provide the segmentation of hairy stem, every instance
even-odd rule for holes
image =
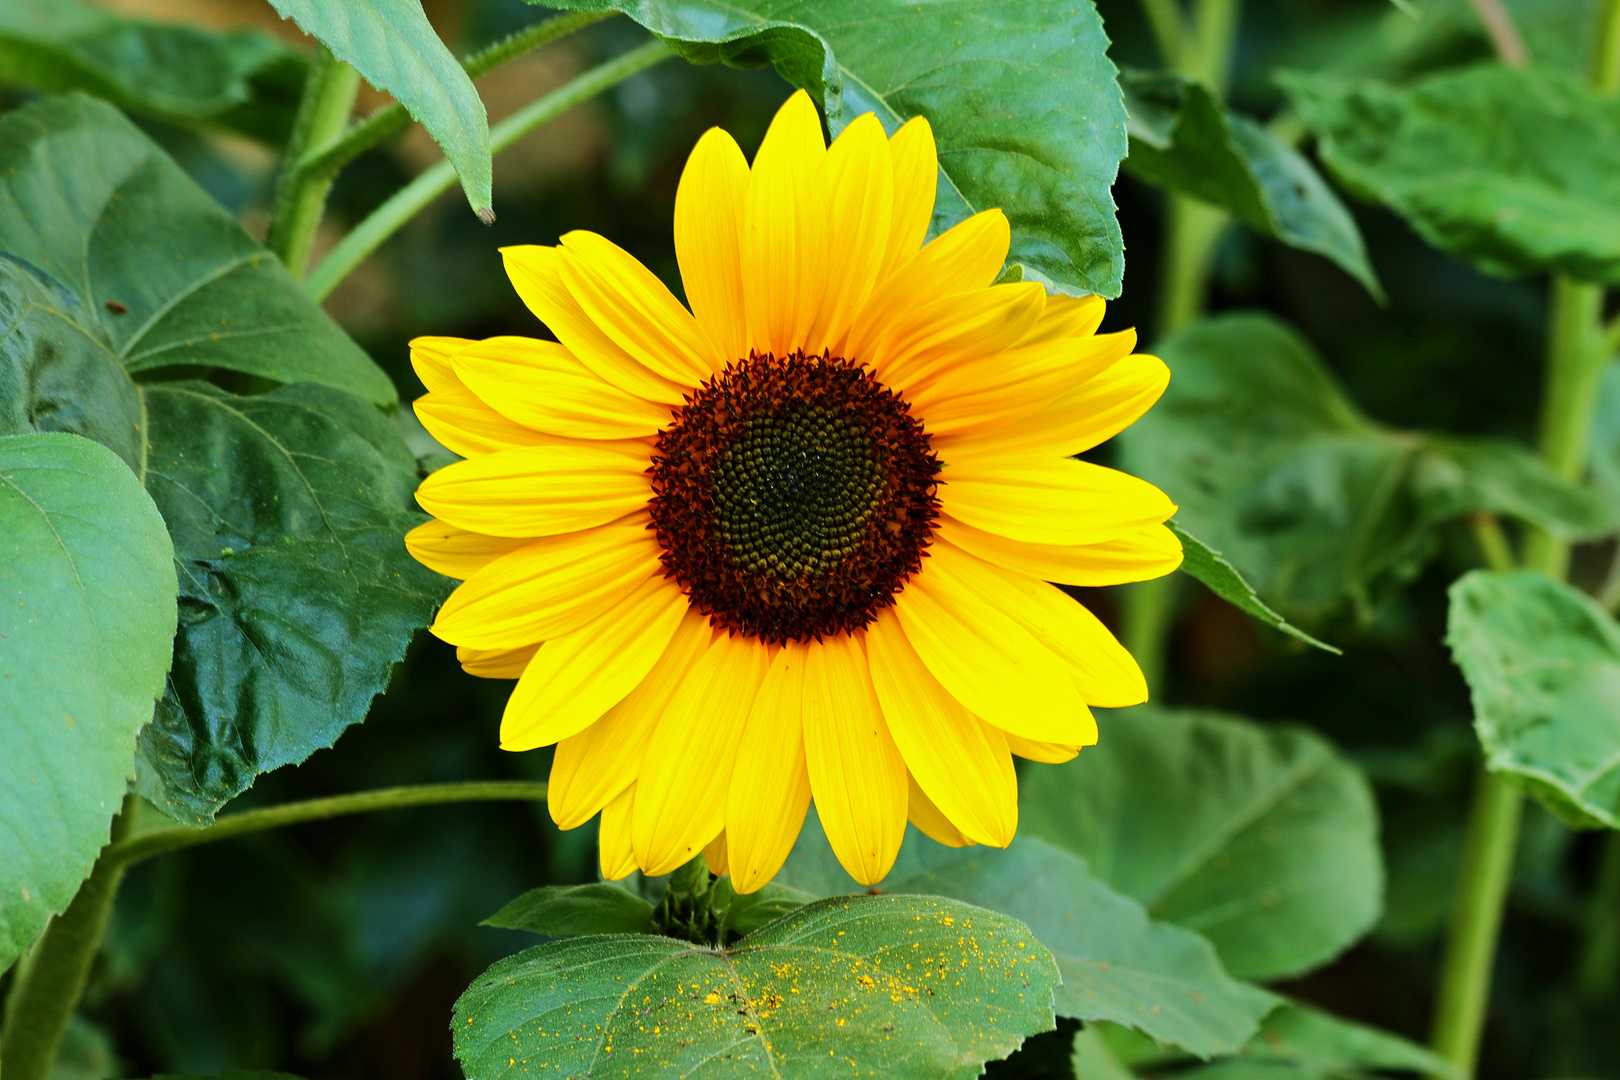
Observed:
[[[126,865],[106,856],[130,829],[139,806],[138,798],[126,797],[122,811],[113,819],[110,841],[66,911],[53,919],[17,974],[6,1003],[4,1023],[0,1030],[0,1073],[10,1080],[48,1080],[67,1028],[81,996],[111,911]]]
[[[335,172],[316,176],[297,165],[310,149],[330,141],[343,131],[354,105],[359,86],[359,73],[336,57],[323,45],[317,45],[286,153],[266,243],[296,279],[302,279]]]
[[[352,230],[313,270],[304,286],[316,300],[324,299],[338,284],[398,229],[454,184],[455,174],[448,161],[440,161],[405,186]],[[498,153],[530,131],[605,90],[673,55],[660,41],[652,41],[592,69],[519,110],[491,129],[492,152]]]

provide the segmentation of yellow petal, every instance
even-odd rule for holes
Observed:
[[[995,286],[927,303],[891,321],[887,332],[864,356],[885,384],[905,393],[913,385],[939,372],[1004,354],[1036,322],[1047,300],[1040,284],[1022,283]]]
[[[584,365],[611,384],[648,401],[680,406],[687,388],[669,380],[637,361],[590,319],[563,281],[561,251],[557,248],[533,245],[522,245],[500,249],[508,276],[523,302]]]
[[[530,542],[526,539],[492,536],[468,531],[438,520],[431,520],[407,532],[405,539],[406,548],[415,559],[431,569],[448,577],[465,579],[499,557],[517,549]]]
[[[894,206],[880,276],[880,281],[917,253],[932,220],[938,185],[938,165],[935,143],[929,122],[920,116],[910,120],[897,131],[890,141],[894,180]]]
[[[1043,763],[1062,763],[1073,759],[1079,752],[1082,747],[1078,745],[1067,745],[1029,740],[1004,731],[1010,751],[1016,756]],[[1084,745],[1095,745],[1096,737],[1094,729],[1090,741]]]
[[[628,788],[603,809],[599,830],[599,861],[602,878],[615,882],[626,877],[636,869],[636,865],[631,840],[630,820],[634,793],[634,786]]]
[[[415,414],[426,430],[441,444],[462,457],[477,457],[516,447],[556,444],[557,439],[515,423],[488,406],[469,389],[458,385],[432,391],[413,402]]]
[[[680,385],[695,386],[713,374],[707,347],[695,320],[668,288],[633,256],[597,233],[577,229],[561,236],[563,279],[571,294],[594,323],[622,349],[652,371]]]
[[[1093,334],[1100,325],[1105,313],[1106,304],[1102,297],[1093,294],[1082,297],[1072,297],[1059,294],[1048,297],[1048,304],[1039,322],[1020,343],[1020,347],[1063,338],[1081,338]]]
[[[718,876],[726,876],[729,872],[729,859],[726,833],[722,831],[716,838],[704,847],[702,852],[706,866],[711,874]]]
[[[1018,824],[1017,781],[1003,733],[975,718],[934,678],[913,649],[892,609],[885,609],[867,630],[867,646],[873,682],[889,730],[910,772],[929,799],[962,834],[976,842],[1002,848],[1011,842]]]
[[[767,647],[754,639],[721,634],[691,669],[660,718],[649,742],[638,779],[632,831],[637,860],[645,873],[655,876],[668,873],[690,860],[725,828],[729,785],[742,732],[770,659]]]
[[[670,642],[647,675],[624,699],[607,711],[596,723],[558,742],[549,780],[548,809],[559,828],[572,829],[590,819],[636,779],[647,744],[657,723],[673,695],[711,641],[712,633],[708,619],[689,608]]]
[[[893,169],[887,137],[875,115],[868,113],[850,123],[828,149],[823,162],[823,184],[828,200],[827,218],[829,252],[837,259],[836,272],[830,272],[818,318],[803,347],[811,355],[829,349],[838,354],[856,316],[874,289],[884,258],[893,212]]]
[[[971,845],[972,841],[957,829],[951,822],[932,802],[919,786],[914,775],[908,775],[908,817],[911,823],[932,840],[949,847],[958,848]]]
[[[920,573],[912,577],[896,598],[895,609],[910,644],[935,678],[969,711],[997,727],[1034,739],[1075,743],[1092,722],[1066,662],[1007,614],[940,565],[933,548]]]
[[[539,646],[539,642],[512,649],[481,650],[458,647],[456,651],[457,659],[468,674],[483,678],[516,679],[520,677]]]
[[[428,513],[466,529],[492,535],[540,537],[600,526],[646,506],[652,494],[646,473],[650,457],[647,446],[634,443],[597,443],[509,449],[445,466],[425,479],[416,493],[417,501]]]
[[[688,302],[710,345],[710,362],[715,371],[749,355],[739,238],[744,198],[749,180],[749,166],[733,138],[721,128],[711,128],[701,137],[689,157],[678,186],[674,212],[674,244]]]
[[[888,334],[891,324],[920,306],[948,297],[989,287],[999,274],[1011,240],[1007,219],[1000,210],[984,210],[934,239],[878,285],[856,318],[846,344],[845,356],[865,363]]]
[[[937,538],[930,550],[930,571],[942,573],[968,591],[1003,611],[1069,665],[1081,695],[1088,705],[1122,707],[1146,702],[1149,691],[1139,667],[1129,653],[1089,610],[1054,585],[1023,574],[998,568]]]
[[[740,893],[751,893],[769,882],[785,862],[802,827],[811,798],[804,748],[802,713],[806,646],[790,642],[777,652],[755,698],[743,732],[731,778],[726,815],[726,829],[733,887]]]
[[[826,150],[818,114],[807,93],[800,89],[778,110],[755,157],[744,202],[741,260],[750,347],[785,356],[803,347],[820,309],[828,278],[827,200],[820,169]]]
[[[969,446],[956,446],[940,472],[942,506],[950,515],[981,530],[1032,543],[1065,545],[1101,543],[1170,519],[1177,507],[1155,486],[1120,471],[1068,458],[1024,459],[991,457],[980,460],[968,455]]]
[[[906,822],[908,794],[905,765],[889,732],[875,694],[863,645],[852,635],[840,634],[807,645],[803,720],[807,770],[818,813],[833,851],[847,872],[863,885],[874,885],[888,873],[900,849]]]
[[[935,532],[943,540],[997,566],[1044,580],[1070,585],[1094,587],[1149,580],[1173,572],[1182,562],[1182,547],[1178,538],[1166,526],[1156,525],[1095,545],[1056,545],[1032,544],[985,532],[943,514]]]
[[[451,644],[482,649],[510,648],[564,636],[596,618],[660,571],[660,547],[648,527],[649,519],[643,511],[610,525],[535,540],[485,566],[454,591],[438,612],[430,632]]]
[[[587,728],[623,699],[647,676],[668,646],[688,607],[685,597],[674,583],[657,577],[649,580],[618,604],[578,630],[546,642],[536,653],[509,699],[502,719],[500,736],[502,749],[518,751],[549,745]]]
[[[423,385],[430,392],[454,387],[460,384],[452,366],[452,359],[460,348],[473,343],[470,339],[436,336],[423,336],[410,340],[409,345],[412,366]]]
[[[592,372],[559,343],[524,337],[498,337],[470,344],[458,353],[453,362],[457,375],[482,401],[507,418],[530,429],[555,435],[590,440],[634,439],[651,436],[672,420],[671,407],[650,402],[619,389]]]

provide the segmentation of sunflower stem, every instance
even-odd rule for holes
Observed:
[[[337,137],[343,130],[353,109],[360,82],[359,72],[337,58],[323,45],[317,45],[311,60],[309,74],[286,151],[284,168],[278,183],[266,244],[281,260],[295,280],[302,279],[336,169],[320,175],[298,167],[306,152]]]
[[[54,918],[17,972],[5,1005],[4,1023],[0,1030],[0,1073],[10,1080],[47,1080],[56,1061],[66,1029],[82,995],[93,962],[97,954],[126,865],[107,856],[132,827],[140,805],[138,798],[129,795],[112,823],[110,841],[65,912]]]
[[[456,173],[446,159],[427,169],[358,224],[313,270],[304,284],[307,292],[317,300],[324,299],[339,283],[396,231],[453,185]],[[526,106],[491,128],[491,151],[498,154],[527,133],[590,98],[673,55],[661,41],[652,41],[591,69]]]
[[[1620,977],[1620,832],[1610,832],[1604,838],[1598,874],[1587,908],[1585,933],[1577,985],[1583,998],[1593,1003],[1613,1000]]]

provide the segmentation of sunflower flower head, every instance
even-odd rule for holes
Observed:
[[[1097,619],[1055,584],[1098,586],[1160,577],[1181,562],[1168,499],[1149,483],[1072,457],[1133,423],[1163,392],[1169,373],[1157,358],[1133,354],[1134,332],[1097,335],[1104,302],[1047,295],[1039,284],[995,284],[1009,250],[1009,223],[998,209],[981,212],[925,244],[939,168],[928,122],[916,118],[889,137],[872,114],[857,119],[828,147],[812,100],[799,91],[778,112],[751,166],[729,134],[713,128],[695,146],[678,188],[673,232],[688,308],[632,256],[596,233],[569,232],[557,246],[503,249],[512,285],[556,338],[417,339],[411,358],[428,392],[415,406],[427,430],[465,459],[429,476],[416,497],[434,519],[406,537],[412,554],[431,568],[463,580],[432,626],[474,675],[518,679],[501,722],[501,745],[515,751],[556,744],[548,805],[559,827],[572,828],[600,813],[602,874],[667,874],[700,853],[742,893],[759,889],[782,867],[813,799],[833,850],[854,879],[875,885],[894,863],[908,819],[939,843],[1008,845],[1018,824],[1014,756],[1062,762],[1098,738],[1090,706],[1130,706],[1148,695],[1139,667]]]

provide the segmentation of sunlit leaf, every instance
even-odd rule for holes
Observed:
[[[1620,828],[1620,625],[1589,597],[1536,571],[1494,573],[1476,570],[1452,584],[1447,642],[1472,691],[1476,730],[1485,751],[1487,768],[1517,778],[1565,821],[1576,826]]]
[[[980,210],[999,206],[1009,216],[1013,235],[1009,261],[1065,291],[1119,296],[1123,271],[1123,247],[1110,190],[1127,147],[1125,111],[1102,24],[1091,0],[954,0],[926,5],[890,0],[543,0],[551,8],[623,11],[693,62],[756,66],[770,61],[791,84],[805,88],[821,102],[834,135],[858,115],[874,111],[891,133],[911,116],[927,117],[938,141],[941,178],[933,228],[937,232]]]
[[[51,433],[0,437],[0,969],[6,968],[33,942],[51,916],[66,909],[107,839],[130,775],[137,733],[150,718],[169,662],[176,616],[172,549],[161,518],[133,472],[110,449],[71,434]]]
[[[1007,1056],[1028,1035],[1053,1028],[1052,992],[1060,977],[1051,957],[1016,919],[936,897],[844,897],[814,903],[723,950],[650,935],[580,937],[538,946],[498,963],[476,980],[457,1004],[453,1024],[457,1057],[470,1080],[490,1080],[544,1067],[565,1076],[602,1077],[632,1074],[650,1079],[691,1076],[790,1076],[800,1080],[874,1074],[904,1080],[968,1080],[979,1075],[985,1060]]]

